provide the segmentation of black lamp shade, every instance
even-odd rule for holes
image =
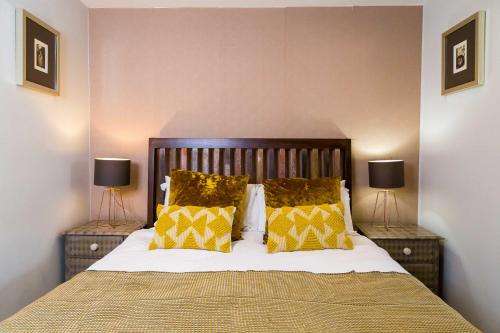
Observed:
[[[130,184],[130,166],[131,162],[129,159],[107,158],[96,158],[94,168],[94,185],[99,186],[117,187],[122,186],[126,186]]]
[[[379,160],[377,161],[369,161],[369,186],[373,188],[380,188],[384,189],[397,188],[404,187],[404,160]]]

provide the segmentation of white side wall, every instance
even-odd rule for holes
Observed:
[[[30,0],[0,0],[0,250],[0,321],[57,285],[61,282],[63,269],[61,231],[87,220],[89,213],[89,121],[88,56],[88,9],[78,0],[48,0],[44,1]],[[15,7],[24,8],[61,32],[61,96],[57,97],[16,86],[15,79]]]
[[[420,184],[419,223],[445,237],[444,270],[444,296],[446,301],[460,312],[469,320],[486,332],[499,332],[500,325],[500,175],[500,2],[496,0],[429,0],[424,6],[424,20],[421,113]],[[482,87],[456,93],[444,97],[440,95],[441,45],[441,33],[468,16],[482,9],[487,10],[486,67],[486,84]]]

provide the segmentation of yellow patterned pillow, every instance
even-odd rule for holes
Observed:
[[[335,204],[328,204],[277,208],[267,207],[266,212],[269,229],[267,247],[268,253],[297,251],[304,250],[315,250],[331,248],[334,249],[353,249],[353,243],[346,231],[344,219],[344,205],[340,202]]]
[[[265,192],[265,200],[266,206],[277,208],[287,206],[291,207],[309,205],[332,204],[341,201],[340,188],[341,190],[341,181],[340,177],[324,177],[315,179],[295,178],[280,178],[263,180],[263,184]],[[266,228],[263,240],[267,244],[268,234],[268,221],[266,221]]]
[[[180,206],[174,205],[168,206],[158,205],[157,210],[158,221],[155,225],[155,229],[152,241],[149,245],[150,250],[161,248],[168,249],[176,248],[191,249],[201,249],[224,252],[231,252],[231,233],[234,214],[236,208],[232,206],[222,208],[218,207]]]

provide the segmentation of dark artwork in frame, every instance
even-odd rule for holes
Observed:
[[[25,10],[21,9],[16,9],[16,41],[17,81],[18,85],[27,87],[50,93],[59,96],[59,32],[48,25]]]
[[[484,45],[485,23],[485,12],[481,11],[464,20],[442,34],[442,95],[481,85],[484,83]]]

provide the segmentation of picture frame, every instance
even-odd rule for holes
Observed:
[[[27,11],[23,9],[17,8],[16,11],[16,80],[18,85],[55,95],[60,95],[60,33],[49,25]]]
[[[485,19],[486,15],[485,11],[479,11],[460,22],[442,34],[442,81],[441,94],[445,95],[484,84],[485,58]]]

